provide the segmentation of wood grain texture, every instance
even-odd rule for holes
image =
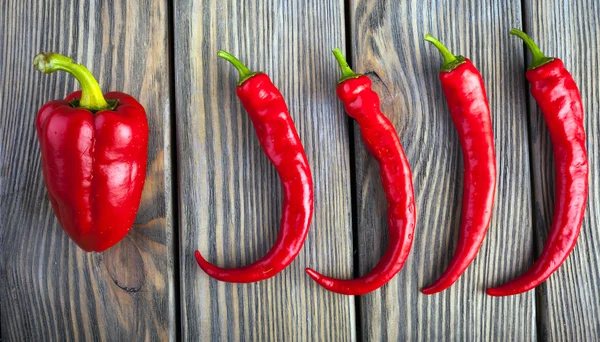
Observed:
[[[485,288],[502,282],[514,276],[530,264],[533,244],[531,230],[531,194],[528,151],[526,101],[523,77],[519,70],[522,66],[523,50],[512,43],[507,33],[508,27],[520,23],[521,14],[519,5],[511,1],[480,2],[468,1],[444,2],[355,0],[351,2],[352,51],[355,70],[371,77],[376,91],[380,94],[383,112],[388,115],[396,127],[412,168],[418,217],[413,249],[403,269],[385,288],[360,298],[362,333],[364,340],[456,341],[507,340],[535,340],[535,318],[533,293],[507,298],[493,298],[485,295]],[[420,289],[432,283],[444,270],[453,254],[458,234],[462,193],[462,152],[443,95],[438,75],[442,60],[438,50],[422,40],[427,32],[437,37],[453,52],[469,57],[481,72],[486,86],[491,109],[496,147],[498,179],[495,207],[489,231],[477,258],[453,287],[439,294],[427,296],[420,293]],[[375,265],[387,246],[386,206],[377,164],[364,148],[358,130],[355,129],[357,176],[359,274],[364,274]]]
[[[137,340],[171,340],[175,338],[175,322],[171,193],[170,108],[168,48],[168,14],[167,1],[54,1],[3,1],[0,6],[0,107],[2,126],[0,140],[1,183],[0,272],[0,310],[2,317],[2,338],[7,341],[82,340],[132,341]],[[97,78],[104,91],[119,90],[133,95],[146,107],[150,127],[149,158],[146,182],[135,225],[124,240],[104,253],[84,253],[70,240],[60,227],[52,211],[43,181],[39,148],[34,123],[38,108],[47,101],[62,98],[78,87],[73,78],[63,73],[45,75],[34,70],[31,60],[40,51],[55,51],[72,57],[89,68]]]
[[[600,175],[597,171],[600,164],[599,156],[600,110],[600,53],[598,49],[600,42],[599,30],[600,4],[595,0],[577,1],[525,1],[525,31],[532,36],[546,55],[561,58],[579,87],[584,105],[588,155],[590,166],[588,206],[580,237],[572,253],[561,267],[544,283],[537,290],[538,332],[542,340],[555,341],[600,341],[600,319],[598,313],[600,273],[598,266],[600,255],[598,244],[600,240]],[[530,98],[529,104],[530,118],[530,135],[532,143],[532,164],[535,207],[534,216],[534,228],[537,256],[541,252],[549,230],[553,214],[554,202],[554,174],[552,144],[545,123],[534,99]],[[531,58],[531,54],[526,52],[527,66]],[[517,38],[515,44],[522,47]]]
[[[330,52],[334,46],[344,46],[343,2],[251,1],[176,1],[175,6],[175,48],[179,182],[179,201],[181,232],[182,337],[186,340],[319,340],[330,341],[351,340],[355,338],[354,298],[332,294],[316,285],[303,271],[309,266],[336,276],[350,277],[352,273],[351,205],[348,123],[334,93],[339,71]],[[294,262],[280,274],[268,280],[252,284],[223,283],[211,279],[199,269],[192,254],[198,248],[208,260],[221,266],[232,267],[247,265],[263,256],[271,247],[279,230],[282,194],[276,172],[262,151],[251,123],[235,94],[238,75],[232,65],[216,57],[218,49],[225,49],[237,56],[252,69],[265,71],[284,95],[313,171],[315,198],[315,211],[310,231],[304,247]]]

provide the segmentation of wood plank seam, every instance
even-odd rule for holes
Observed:
[[[356,153],[357,151],[355,137],[355,129],[356,124],[352,118],[347,116],[349,147],[350,175],[351,201],[352,239],[353,261],[353,274],[354,278],[360,277],[359,260],[359,255],[358,250],[359,246],[358,221],[358,185],[356,171]],[[351,8],[352,10],[351,0],[344,0],[344,9],[345,49],[344,53],[349,66],[354,67],[353,54],[353,42],[352,31],[353,27],[351,19]],[[357,340],[363,340],[362,323],[362,306],[360,296],[355,296],[354,300],[355,312],[355,332]]]
[[[534,150],[533,141],[531,133],[532,127],[530,106],[532,98],[529,94],[529,84],[525,77],[525,73],[523,72],[522,82],[524,83],[525,99],[525,118],[527,125],[527,134],[529,143],[528,146],[531,190],[530,201],[535,201],[534,161],[533,150]],[[535,318],[535,324],[533,333],[538,342],[541,342],[541,335],[539,334],[541,322],[540,319],[540,315],[536,314],[540,311],[540,297],[541,295],[539,287],[534,289],[533,304],[532,310]],[[530,28],[526,17],[527,5],[526,0],[521,0],[521,14],[522,30],[528,33]],[[533,223],[530,228],[532,237],[532,253],[534,260],[538,256],[540,252],[537,247],[535,236],[535,226]],[[529,52],[525,44],[522,42],[523,54],[523,66],[527,65]],[[532,223],[536,222],[537,218],[535,207],[535,205],[531,205],[531,211]]]
[[[173,290],[175,327],[175,341],[182,341],[181,299],[182,294],[180,266],[181,262],[180,255],[180,249],[181,245],[179,228],[180,224],[179,205],[178,197],[179,191],[179,170],[178,166],[179,162],[178,156],[176,124],[177,117],[176,98],[175,71],[175,29],[174,25],[175,17],[175,10],[173,1],[167,1],[167,23],[168,47],[167,52],[169,60],[169,92],[171,100],[170,103],[170,141],[171,147],[171,181],[172,235],[172,251],[174,286]]]

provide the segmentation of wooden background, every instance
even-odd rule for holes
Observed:
[[[600,99],[600,4],[595,0],[452,1],[388,0],[305,1],[163,0],[128,1],[4,0],[0,4],[0,341],[122,340],[371,341],[600,341],[600,221],[600,175],[594,170],[600,161],[598,147]],[[105,90],[121,90],[137,97],[147,110],[151,131],[147,180],[135,227],[121,243],[104,253],[85,254],[72,243],[55,220],[43,182],[34,119],[40,105],[77,89],[74,79],[61,72],[48,76],[32,69],[33,56],[43,50],[65,54],[88,66]],[[507,33],[512,26],[530,33],[547,55],[561,57],[579,85],[583,97],[591,169],[589,202],[579,243],[564,265],[537,290],[503,299],[485,296],[484,288],[499,284],[523,272],[541,251],[553,212],[553,161],[550,138],[523,76],[530,57],[519,40]],[[212,262],[229,267],[245,265],[265,255],[277,236],[282,196],[276,172],[262,152],[251,123],[235,95],[236,73],[232,66],[215,56],[219,49],[229,50],[252,69],[267,72],[284,95],[311,164],[315,186],[315,213],[306,243],[296,260],[278,276],[256,284],[226,284],[209,279],[197,266],[192,253],[198,248]],[[320,288],[304,274],[308,265],[326,274],[341,277],[361,276],[374,266],[386,247],[386,206],[377,164],[365,149],[355,124],[345,115],[334,91],[340,73],[329,50],[340,46],[357,72],[368,74],[381,98],[382,108],[397,128],[413,171],[418,218],[414,247],[404,269],[384,288],[359,298],[337,295]],[[488,235],[476,260],[454,286],[441,294],[426,297],[418,291],[438,277],[452,256],[457,237],[462,193],[462,156],[438,79],[439,53],[422,38],[429,31],[455,52],[469,57],[483,74],[491,107],[497,155],[498,177],[496,204]]]

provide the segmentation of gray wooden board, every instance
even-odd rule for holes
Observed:
[[[3,1],[0,7],[0,103],[1,122],[0,153],[2,217],[0,231],[0,310],[2,317],[2,338],[9,341],[76,340],[171,340],[175,338],[175,323],[171,191],[170,108],[168,46],[168,9],[166,1],[55,1]],[[78,88],[73,78],[63,73],[45,75],[32,68],[33,57],[40,51],[55,51],[72,57],[89,68],[97,78],[104,91],[113,90],[123,91],[136,97],[146,108],[150,127],[149,159],[146,182],[135,226],[124,240],[104,253],[84,253],[64,233],[53,214],[43,181],[40,154],[34,123],[38,108],[47,101],[62,98]]]
[[[580,237],[573,251],[561,268],[537,289],[538,333],[542,340],[557,341],[600,341],[600,317],[597,310],[600,300],[600,272],[598,268],[600,257],[600,235],[598,218],[600,214],[600,176],[596,167],[599,163],[598,136],[600,132],[600,73],[598,69],[600,62],[600,38],[599,31],[600,4],[595,0],[579,1],[525,1],[525,31],[530,34],[547,56],[561,58],[579,87],[584,105],[588,155],[590,167],[588,205]],[[534,99],[530,98],[529,105],[531,125],[530,129],[534,194],[534,232],[538,255],[543,248],[552,219],[554,204],[554,161],[551,142],[545,123]],[[516,36],[511,44],[524,48]],[[526,52],[527,66],[531,58],[531,54]]]
[[[305,267],[310,266],[337,276],[350,277],[353,269],[352,246],[349,135],[346,117],[334,94],[339,71],[330,52],[335,45],[344,48],[344,19],[342,1],[316,2],[278,1],[176,1],[175,6],[175,58],[177,106],[176,120],[178,151],[182,338],[186,340],[320,340],[327,341],[350,340],[355,338],[354,298],[330,293],[316,285],[304,272]],[[289,267],[271,279],[254,284],[234,284],[215,281],[201,271],[192,255],[198,248],[208,260],[220,266],[231,267],[247,265],[263,256],[274,242],[279,229],[282,195],[277,174],[262,151],[251,123],[235,94],[238,75],[232,65],[216,56],[218,49],[224,49],[239,57],[250,69],[263,71],[270,75],[286,100],[313,171],[315,198],[315,210],[310,232],[302,251]]]
[[[508,34],[510,26],[521,24],[520,4],[508,1],[483,2],[465,1],[444,2],[400,1],[357,1],[351,1],[352,51],[355,71],[369,75],[381,97],[382,110],[388,115],[396,127],[412,168],[418,216],[413,248],[404,268],[389,284],[380,290],[362,297],[359,308],[363,339],[368,340],[454,340],[458,341],[505,340],[535,340],[534,292],[507,298],[491,298],[484,293],[485,288],[508,280],[526,268],[532,260],[531,197],[528,148],[526,98],[522,73],[523,53],[521,46],[515,46]],[[477,258],[453,287],[439,294],[427,296],[420,293],[420,289],[433,282],[446,267],[454,251],[459,227],[462,192],[462,156],[457,135],[451,120],[438,77],[438,69],[442,63],[441,55],[431,44],[422,41],[426,32],[439,38],[452,52],[469,57],[482,73],[490,102],[497,156],[498,183],[494,212],[489,231]],[[387,246],[386,206],[377,164],[364,148],[359,132],[355,128],[357,180],[359,273],[364,274],[374,266]]]

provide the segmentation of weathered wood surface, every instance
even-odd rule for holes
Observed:
[[[274,1],[161,0],[139,1],[7,1],[0,4],[0,341],[71,340],[239,340],[455,340],[592,341],[600,339],[598,226],[600,179],[597,172],[600,98],[599,3],[593,0],[457,1]],[[68,239],[54,217],[43,182],[34,122],[38,106],[78,88],[73,79],[63,73],[44,75],[30,67],[34,54],[53,49],[89,66],[105,90],[122,90],[138,98],[147,108],[151,130],[148,175],[142,203],[133,231],[116,247],[102,254],[85,254]],[[511,26],[525,29],[549,56],[561,57],[579,85],[584,102],[590,164],[590,195],[580,241],[563,267],[536,291],[507,298],[489,298],[483,291],[523,273],[542,249],[552,215],[554,190],[551,142],[523,74],[530,57],[518,39],[507,34]],[[199,248],[211,262],[229,267],[246,265],[266,254],[278,232],[282,194],[275,170],[263,154],[248,116],[234,93],[238,75],[232,66],[215,56],[219,49],[229,50],[251,68],[267,72],[284,95],[311,164],[315,186],[315,214],[305,246],[291,266],[272,279],[256,284],[225,284],[210,279],[198,268],[192,253]],[[355,124],[347,117],[334,93],[339,72],[330,50],[342,47],[357,72],[367,73],[381,96],[383,109],[397,129],[413,170],[418,219],[413,249],[404,269],[383,289],[358,298],[335,295],[317,286],[303,271],[308,265],[327,275],[349,278],[369,272],[387,247],[386,206],[376,163],[365,149]],[[440,53],[422,39],[429,31],[454,52],[469,57],[483,74],[492,111],[498,166],[498,186],[493,220],[478,257],[452,289],[431,297],[418,291],[439,277],[454,252],[460,218],[462,186],[462,155],[438,79]]]
[[[519,5],[509,1],[485,2],[458,1],[429,3],[415,0],[402,2],[352,1],[351,8],[352,52],[355,70],[370,75],[381,98],[382,109],[392,120],[398,132],[413,171],[418,220],[412,252],[405,266],[398,276],[380,291],[361,297],[360,302],[362,337],[366,340],[437,340],[475,341],[488,340],[531,340],[535,338],[534,293],[508,298],[491,298],[484,293],[485,288],[511,278],[530,263],[533,243],[531,235],[531,195],[527,133],[527,119],[525,89],[521,72],[523,52],[508,36],[508,27],[520,24],[521,14]],[[462,155],[457,135],[451,120],[438,77],[438,68],[442,65],[440,53],[431,45],[423,41],[426,32],[439,38],[453,52],[470,58],[482,74],[489,98],[496,146],[498,179],[495,207],[489,231],[477,258],[453,287],[439,294],[426,297],[419,290],[433,282],[446,267],[454,251],[459,227],[462,189]],[[363,274],[373,267],[387,246],[386,206],[376,163],[363,146],[359,132],[355,129],[357,181],[359,273]]]
[[[344,45],[344,14],[341,2],[177,1],[175,5],[175,49],[179,186],[182,336],[186,340],[313,340],[334,341],[354,339],[355,327],[354,298],[335,295],[317,286],[303,271],[309,265],[338,276],[351,277],[353,268],[352,243],[349,137],[347,120],[335,96],[335,86],[339,71],[330,52],[332,47]],[[267,72],[284,96],[306,151],[313,173],[315,196],[315,212],[308,238],[300,254],[288,268],[269,280],[252,284],[229,284],[212,280],[198,268],[193,255],[198,248],[208,260],[221,266],[232,267],[249,264],[266,254],[278,234],[282,200],[282,192],[277,174],[262,151],[251,123],[235,94],[238,75],[232,65],[216,56],[218,49],[229,50],[251,69]]]
[[[0,8],[0,108],[2,127],[0,141],[1,178],[0,283],[0,310],[2,317],[2,338],[7,341],[86,340],[129,341],[138,340],[174,340],[176,332],[174,295],[176,290],[174,283],[171,194],[171,144],[169,76],[168,13],[167,1],[159,0],[146,2],[58,1],[3,1]],[[78,87],[71,76],[61,73],[45,75],[33,69],[32,59],[40,51],[54,51],[67,55],[84,64],[93,72],[104,90],[120,90],[135,96],[146,108],[151,129],[147,178],[135,226],[124,240],[104,253],[84,253],[65,234],[53,214],[43,181],[40,155],[34,124],[38,108],[47,101],[62,98]]]
[[[600,63],[600,34],[600,4],[595,0],[579,1],[556,1],[525,1],[525,29],[539,45],[545,55],[562,59],[566,67],[572,74],[579,87],[584,105],[588,152],[590,168],[588,205],[580,237],[572,253],[561,268],[536,290],[536,307],[538,311],[538,334],[542,340],[555,341],[600,341],[600,317],[598,313],[600,300],[600,272],[598,265],[600,258],[600,222],[600,185],[598,137],[600,133],[600,75],[598,67]],[[536,243],[536,257],[541,252],[551,223],[554,205],[554,161],[551,141],[544,121],[534,99],[529,99],[530,130],[534,197],[534,235]],[[532,55],[527,51],[526,60],[528,66]],[[512,43],[522,47],[517,38]]]

